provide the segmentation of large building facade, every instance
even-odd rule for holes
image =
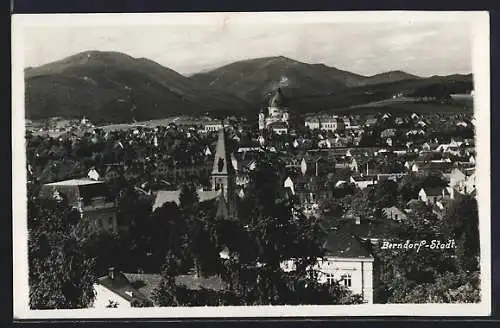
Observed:
[[[79,179],[66,180],[42,185],[41,194],[42,197],[51,197],[56,199],[64,197],[67,199],[69,205],[78,210],[82,219],[89,223],[95,230],[100,231],[118,232],[117,211],[115,200],[109,194],[106,184],[102,181],[97,181],[90,179],[85,178]]]
[[[266,107],[261,110],[259,114],[259,130],[271,129],[275,126],[279,126],[280,129],[288,128],[289,124],[289,109],[287,106],[285,98],[280,88],[278,88],[270,99]]]

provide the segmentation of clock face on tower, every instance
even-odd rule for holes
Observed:
[[[219,158],[218,163],[218,171],[221,172],[222,172],[224,165],[224,160],[223,158]]]

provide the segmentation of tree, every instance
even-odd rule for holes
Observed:
[[[469,195],[459,196],[450,203],[446,214],[444,218],[444,222],[446,230],[457,243],[457,259],[459,267],[467,271],[477,271],[479,263],[478,260],[480,251],[479,236],[479,227],[478,207],[477,200],[473,197]]]
[[[216,272],[219,265],[219,253],[217,249],[215,232],[215,218],[211,217],[200,208],[199,197],[194,184],[184,184],[181,190],[180,197],[180,208],[181,214],[187,226],[187,236],[189,253],[194,264],[197,275],[210,275]]]
[[[187,269],[191,260],[188,245],[188,228],[187,223],[182,215],[182,213],[176,203],[172,202],[167,202],[161,207],[155,210],[151,217],[152,231],[152,239],[151,248],[153,260],[160,268],[164,265],[165,259],[169,256],[180,260],[182,264],[181,267]]]
[[[292,200],[288,199],[281,182],[283,178],[284,166],[265,155],[257,165],[256,170],[252,172],[251,183],[241,204],[238,220],[231,218],[217,218],[213,212],[204,210],[197,202],[191,187],[187,186],[183,188],[181,200],[181,212],[187,223],[188,248],[198,273],[202,275],[219,275],[227,286],[224,290],[190,290],[176,285],[175,278],[179,271],[175,269],[180,259],[172,253],[167,259],[162,281],[155,292],[155,300],[160,305],[233,305],[292,304],[323,304],[360,303],[361,299],[339,284],[327,285],[319,284],[314,266],[323,255],[322,242],[323,232],[319,225],[319,221],[307,218],[294,208]],[[295,268],[287,273],[282,268],[282,264],[287,261],[292,261]],[[219,251],[225,248],[229,251],[229,258],[222,260],[219,255]]]
[[[325,286],[317,282],[317,273],[313,268],[324,253],[321,243],[324,236],[318,220],[308,218],[300,212],[286,196],[281,187],[281,164],[263,157],[259,162],[256,169],[252,174],[251,183],[247,190],[244,202],[248,213],[244,213],[246,225],[241,227],[240,242],[232,251],[235,255],[225,262],[226,271],[224,276],[235,294],[247,304],[334,304],[348,301],[340,294],[351,295],[339,286]],[[282,264],[289,261],[293,263],[294,270],[286,272],[282,269]]]
[[[127,268],[126,263],[127,254],[124,252],[118,235],[107,231],[90,231],[88,234],[83,250],[88,256],[94,259],[94,272],[99,275],[102,275],[106,273],[109,267],[114,267]]]
[[[396,182],[387,179],[380,182],[375,186],[374,191],[374,204],[377,209],[381,209],[387,207],[395,205],[397,201],[397,194],[398,186]]]
[[[120,225],[128,227],[128,231],[120,235],[120,242],[126,250],[128,256],[124,258],[130,262],[123,265],[131,269],[138,266],[149,271],[154,272],[160,268],[162,264],[154,265],[154,263],[148,265],[149,261],[147,255],[151,250],[152,237],[155,231],[154,227],[151,222],[151,217],[152,207],[150,199],[140,196],[136,190],[131,186],[121,191],[117,201],[118,209],[117,217]]]
[[[413,283],[407,288],[398,290],[395,299],[403,303],[475,303],[480,302],[480,291],[479,287],[480,279],[478,272],[468,274],[464,272],[454,273],[449,272],[438,277],[434,283],[429,283],[421,284]]]
[[[93,286],[95,279],[94,272],[94,260],[84,252],[86,240],[85,235],[85,226],[81,221],[78,212],[70,208],[65,201],[60,201],[45,199],[28,198],[28,229],[29,233],[28,246],[30,297],[30,308],[37,309],[82,308],[91,306],[95,296]]]

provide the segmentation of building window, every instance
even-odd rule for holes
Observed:
[[[327,274],[326,275],[326,279],[328,284],[333,285],[335,282],[335,278],[333,274],[329,273]]]
[[[351,276],[351,274],[346,274],[342,275],[342,280],[344,284],[344,286],[349,287],[351,287],[352,283]]]

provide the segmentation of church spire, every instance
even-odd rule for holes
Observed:
[[[211,178],[212,178],[212,190],[219,191],[220,193],[218,209],[218,215],[221,215],[225,217],[229,216],[234,218],[237,216],[236,203],[236,192],[235,171],[231,159],[231,155],[227,147],[227,139],[224,127],[219,130]]]
[[[227,175],[233,173],[232,168],[230,156],[226,146],[226,141],[227,141],[225,132],[224,125],[219,131],[218,136],[218,140],[216,146],[215,154],[212,172],[212,175]]]

